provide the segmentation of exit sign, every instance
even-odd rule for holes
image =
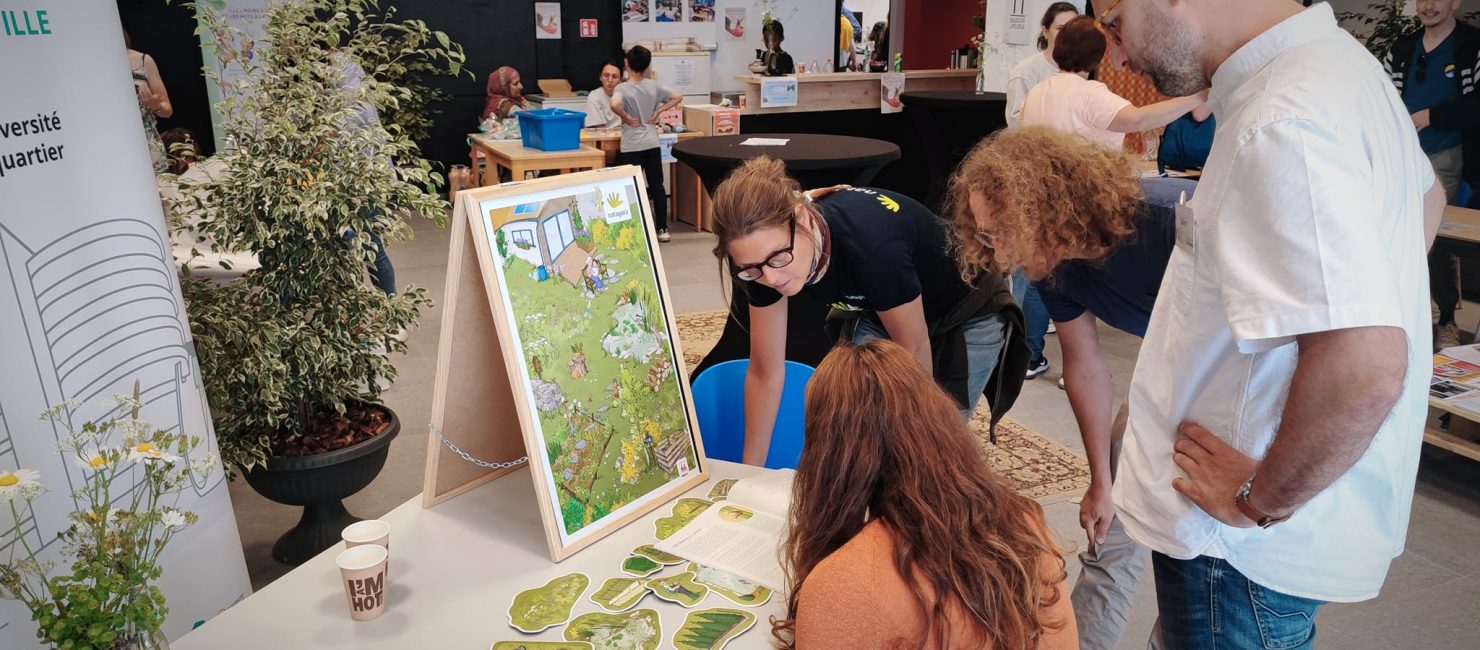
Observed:
[[[579,23],[580,29],[580,38],[597,38],[598,34],[597,19],[580,19]]]

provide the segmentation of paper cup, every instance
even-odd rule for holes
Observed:
[[[345,543],[347,549],[362,545],[371,544],[389,548],[390,526],[387,522],[380,520],[364,520],[353,524],[343,529],[341,536]]]
[[[377,618],[385,612],[385,601],[388,551],[382,546],[371,544],[363,544],[341,552],[336,558],[343,580],[352,619],[358,621],[369,621]]]

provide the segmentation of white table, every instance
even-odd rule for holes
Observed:
[[[374,649],[430,648],[484,650],[497,640],[561,640],[562,625],[536,635],[523,635],[508,625],[507,611],[516,593],[572,572],[586,572],[592,583],[575,608],[572,617],[600,610],[588,597],[608,578],[625,576],[619,566],[634,548],[653,541],[654,519],[669,514],[669,503],[556,565],[549,560],[529,472],[521,469],[429,510],[422,509],[419,495],[382,517],[392,525],[388,611],[374,622],[352,622],[335,559],[343,544],[334,546],[170,645],[176,650],[337,648]],[[772,648],[769,618],[784,615],[785,597],[778,592],[763,607],[743,608],[757,616],[755,625],[726,648]],[[687,610],[649,595],[637,607],[658,610],[662,621],[662,647],[667,649]],[[768,470],[711,460],[711,480],[686,496],[704,497],[718,479],[750,476]],[[739,607],[712,592],[696,608]],[[683,565],[666,569],[660,576],[683,570]]]

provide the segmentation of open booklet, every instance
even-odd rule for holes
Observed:
[[[726,500],[718,501],[670,537],[655,544],[658,549],[701,564],[728,572],[779,592],[785,589],[785,579],[780,560],[780,547],[786,533],[794,470],[777,470],[739,480],[731,487]]]

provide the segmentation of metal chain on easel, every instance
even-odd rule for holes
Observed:
[[[484,461],[476,458],[464,451],[443,434],[441,430],[433,424],[429,424],[430,431],[436,435],[447,448],[467,462],[483,467],[497,470],[515,467],[528,462],[528,455],[515,460],[501,463]]]

